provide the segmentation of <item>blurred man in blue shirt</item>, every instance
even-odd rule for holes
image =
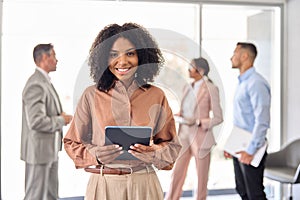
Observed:
[[[236,126],[252,133],[252,139],[245,151],[239,152],[240,156],[239,158],[233,157],[236,187],[237,191],[243,200],[265,200],[266,198],[264,191],[263,181],[264,165],[267,154],[266,151],[258,167],[254,167],[250,164],[257,150],[265,144],[266,140],[266,135],[270,122],[270,102],[271,96],[270,91],[270,87],[266,80],[252,67],[257,54],[256,46],[251,43],[246,43],[238,42],[233,55],[231,58],[232,68],[236,68],[240,70],[239,80],[239,84],[237,87],[234,99],[233,110],[234,115],[233,120],[234,126]],[[232,157],[228,152],[223,152],[226,158]]]

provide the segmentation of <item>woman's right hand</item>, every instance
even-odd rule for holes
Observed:
[[[125,151],[122,151],[122,147],[121,147],[118,145],[112,144],[114,145],[98,146],[97,146],[95,151],[95,155],[99,164],[107,164],[111,162],[121,154]]]

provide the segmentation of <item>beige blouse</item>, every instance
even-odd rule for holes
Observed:
[[[95,152],[98,146],[103,146],[105,142],[105,133],[104,131],[106,126],[148,126],[152,127],[153,133],[152,142],[155,144],[161,144],[162,148],[156,151],[153,163],[158,169],[170,168],[175,161],[181,148],[176,132],[173,115],[163,91],[157,87],[153,86],[148,87],[141,87],[134,81],[127,91],[123,84],[119,81],[117,81],[114,88],[110,89],[107,93],[98,90],[95,85],[87,88],[82,95],[79,101],[72,121],[69,129],[63,140],[64,144],[64,148],[75,164],[76,168],[82,168],[98,164],[96,159]],[[141,160],[116,160],[111,164],[125,164],[131,167],[143,164]]]

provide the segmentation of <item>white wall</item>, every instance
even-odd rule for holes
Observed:
[[[286,58],[284,67],[283,68],[285,78],[283,88],[284,93],[285,100],[284,98],[283,117],[284,115],[283,122],[284,131],[283,140],[285,142],[290,141],[300,137],[299,121],[300,105],[300,88],[299,90],[300,82],[299,76],[300,72],[300,55],[299,57],[300,49],[300,20],[299,22],[300,14],[300,0],[287,0],[286,11],[286,27],[285,31],[287,40],[286,45],[285,58]],[[300,184],[294,186],[294,199],[300,199]]]
[[[289,0],[287,4],[286,14],[287,20],[287,27],[286,31],[287,37],[287,51],[285,55],[287,59],[285,68],[283,69],[286,70],[286,77],[285,93],[286,99],[285,103],[286,107],[284,111],[286,117],[284,123],[286,125],[285,129],[286,135],[284,139],[287,141],[300,137],[299,123],[300,103],[300,91],[298,87],[300,86],[300,81],[299,77],[300,69],[300,58],[299,54],[300,50],[300,23],[299,19],[300,15],[299,9],[300,9],[300,0]]]

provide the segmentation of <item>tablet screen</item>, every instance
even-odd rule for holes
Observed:
[[[149,145],[152,131],[152,127],[142,126],[109,126],[105,127],[105,145],[113,144],[117,144],[123,147],[124,153],[115,159],[118,160],[130,160],[137,159],[129,153],[127,152],[129,149],[130,145],[138,144]]]

